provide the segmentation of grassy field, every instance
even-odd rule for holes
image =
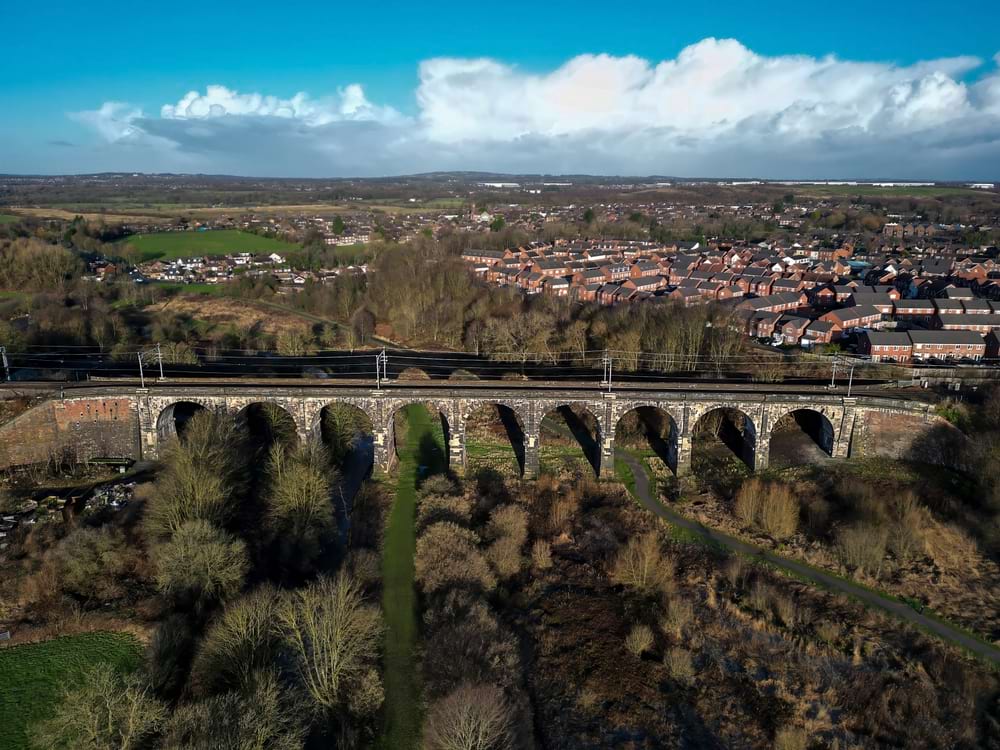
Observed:
[[[167,260],[202,255],[222,255],[238,252],[286,252],[298,247],[274,238],[265,237],[236,230],[203,231],[167,232],[133,236],[124,241],[141,251],[143,260],[163,259]]]
[[[383,555],[383,606],[387,628],[384,661],[385,683],[385,726],[379,746],[387,750],[404,750],[419,747],[421,715],[420,684],[415,653],[418,632],[416,592],[414,588],[415,518],[417,486],[422,476],[441,471],[445,468],[444,439],[439,422],[432,418],[425,405],[409,405],[404,412],[407,424],[405,443],[400,455],[395,498],[386,532]]]
[[[0,214],[0,224],[5,224],[14,223],[20,220],[20,217],[12,215],[6,214]]]
[[[141,657],[141,646],[132,636],[118,633],[88,633],[35,644],[23,645],[0,650],[0,750],[22,750],[28,747],[28,733],[31,726],[49,716],[54,702],[58,700],[65,685],[88,666],[103,662],[109,663],[121,669],[135,669]]]

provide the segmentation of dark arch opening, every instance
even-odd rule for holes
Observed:
[[[429,420],[429,428],[421,434],[416,445],[418,468],[418,472],[423,476],[440,471],[447,471],[449,463],[449,454],[450,428],[446,415],[430,402],[414,402],[398,408],[392,415],[391,422],[393,448],[398,458],[402,456],[402,449],[411,447],[407,443],[413,437],[410,433],[408,418],[412,410],[424,409]],[[422,419],[421,415],[417,414],[417,418]]]
[[[725,459],[729,453],[734,455],[752,471],[755,467],[756,429],[750,417],[740,410],[729,407],[720,407],[711,410],[700,417],[694,426],[692,437],[692,462],[703,465]]]
[[[569,468],[581,459],[590,465],[596,474],[600,475],[601,445],[600,427],[597,419],[585,406],[575,405],[560,405],[545,414],[540,422],[539,439],[539,460],[541,468]]]
[[[655,406],[648,405],[633,408],[620,417],[615,428],[615,445],[638,452],[650,451],[666,465],[676,475],[678,458],[678,432],[676,424],[671,415],[663,409]]]
[[[246,434],[251,449],[255,454],[262,455],[267,453],[272,445],[280,444],[290,449],[294,448],[298,442],[297,426],[291,414],[282,407],[271,402],[259,402],[250,404],[239,411],[236,416],[237,427]]]
[[[204,410],[204,406],[195,402],[183,401],[178,401],[164,408],[158,415],[156,429],[161,442],[175,437],[182,440],[187,426],[192,417],[197,413]]]
[[[768,466],[788,466],[821,462],[832,456],[834,447],[834,428],[829,419],[819,411],[805,408],[789,412],[776,421],[770,432]]]
[[[465,418],[465,441],[466,469],[470,475],[484,469],[493,470],[506,475],[523,476],[525,460],[525,437],[524,426],[514,410],[508,406],[496,403],[486,403],[476,406]]]
[[[322,408],[316,428],[316,435],[326,447],[334,464],[344,473],[367,475],[371,470],[374,459],[373,425],[371,419],[362,409],[350,404],[334,402]]]

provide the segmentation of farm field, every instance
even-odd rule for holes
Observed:
[[[83,669],[99,663],[110,663],[119,669],[130,670],[138,666],[141,656],[141,645],[132,635],[104,632],[68,636],[40,643],[15,646],[0,650],[0,750],[25,750],[29,747],[28,734],[34,724],[49,717],[52,705],[58,700],[64,687]]]
[[[20,217],[12,215],[6,214],[0,214],[0,224],[5,224],[14,223],[20,220]]]
[[[140,251],[144,260],[163,259],[167,260],[196,255],[223,255],[235,252],[286,252],[299,247],[276,239],[235,230],[213,230],[201,232],[196,231],[166,232],[132,236],[125,241]]]

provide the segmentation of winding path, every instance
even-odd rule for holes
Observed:
[[[1000,649],[949,624],[920,613],[905,603],[794,560],[777,555],[718,531],[677,513],[652,496],[648,475],[640,461],[633,455],[619,450],[615,456],[628,466],[634,478],[634,494],[643,506],[671,524],[697,535],[712,544],[746,556],[754,557],[805,580],[831,591],[844,594],[898,618],[944,640],[958,645],[979,657],[996,665],[1000,665]]]

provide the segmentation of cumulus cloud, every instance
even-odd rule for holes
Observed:
[[[435,58],[420,63],[416,113],[408,118],[392,107],[370,103],[361,86],[353,83],[322,99],[301,92],[288,99],[212,86],[162,106],[157,118],[115,101],[75,116],[111,143],[140,144],[151,149],[173,149],[179,158],[197,157],[216,170],[249,174],[370,175],[441,169],[709,176],[819,177],[878,176],[960,178],[995,177],[1000,164],[1000,56],[973,82],[984,62],[974,57],[943,58],[906,66],[803,56],[762,56],[734,40],[707,39],[683,49],[676,58],[655,63],[633,56],[581,55],[548,72],[534,73],[493,59]]]

